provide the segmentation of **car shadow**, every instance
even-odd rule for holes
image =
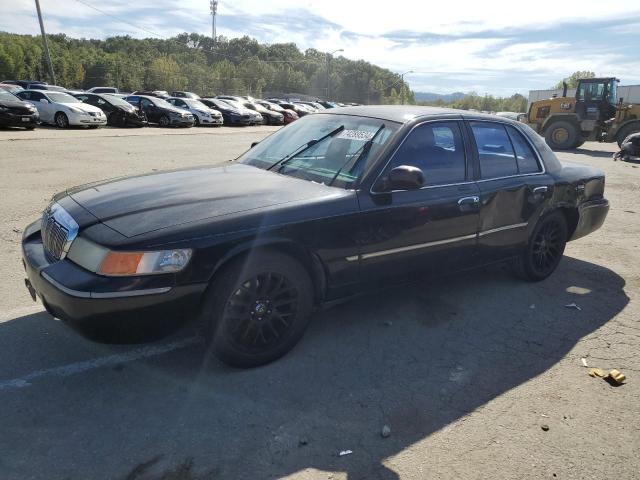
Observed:
[[[362,297],[317,314],[302,342],[285,358],[264,367],[247,370],[232,369],[207,358],[202,344],[122,365],[105,367],[74,375],[42,377],[26,387],[0,391],[0,469],[9,473],[3,478],[113,478],[125,480],[151,479],[280,478],[308,469],[345,473],[348,479],[398,479],[398,475],[385,465],[386,460],[507,392],[554,367],[581,340],[614,318],[628,304],[624,280],[610,269],[566,256],[557,272],[543,283],[526,283],[515,279],[501,268],[493,267],[441,280],[400,287]],[[104,354],[129,348],[97,345],[67,334],[64,326],[39,313],[0,324],[0,364],[15,366],[13,377],[5,367],[2,380],[24,375],[24,363],[36,357],[55,367],[94,347]],[[383,424],[391,427],[391,436],[383,439],[380,434]],[[564,307],[574,301],[582,311]]]

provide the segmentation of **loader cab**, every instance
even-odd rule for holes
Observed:
[[[576,112],[583,120],[587,119],[604,121],[611,118],[615,115],[617,99],[617,85],[619,80],[615,78],[592,78],[579,80],[576,92]]]

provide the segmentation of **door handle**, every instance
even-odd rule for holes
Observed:
[[[479,196],[470,196],[468,197],[464,197],[459,199],[458,202],[459,207],[461,211],[468,211],[475,207],[480,203],[480,199]]]
[[[533,193],[536,194],[546,194],[548,191],[548,187],[546,186],[541,186],[533,189]]]

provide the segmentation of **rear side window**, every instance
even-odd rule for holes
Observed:
[[[488,122],[472,122],[471,126],[478,152],[482,179],[499,178],[518,174],[518,168],[514,151],[510,140],[504,126],[500,124]]]
[[[425,185],[440,185],[464,182],[466,178],[466,164],[465,155],[461,133],[458,122],[430,122],[418,126],[410,132],[394,156],[390,166],[392,168],[402,165],[407,165],[419,168],[423,171],[425,179]]]
[[[536,173],[541,171],[537,158],[530,145],[524,138],[521,133],[512,127],[507,127],[508,133],[515,151],[519,174],[527,174]]]

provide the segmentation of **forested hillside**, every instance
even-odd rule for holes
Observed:
[[[296,93],[325,97],[327,82],[327,55],[312,48],[302,52],[292,43],[264,45],[248,37],[229,39],[221,37],[214,47],[210,38],[202,35],[185,33],[169,39],[136,39],[126,36],[113,37],[102,40],[73,39],[61,34],[48,36],[57,83],[68,88],[88,88],[94,86],[117,86],[124,90],[146,89],[189,90],[203,95],[222,94],[249,94],[262,97],[263,92]],[[413,93],[402,83],[399,75],[364,61],[354,61],[335,56],[331,61],[331,97],[336,100],[364,103],[400,103],[403,87],[406,103],[413,103]],[[0,79],[41,79],[49,81],[40,37],[0,32]]]

